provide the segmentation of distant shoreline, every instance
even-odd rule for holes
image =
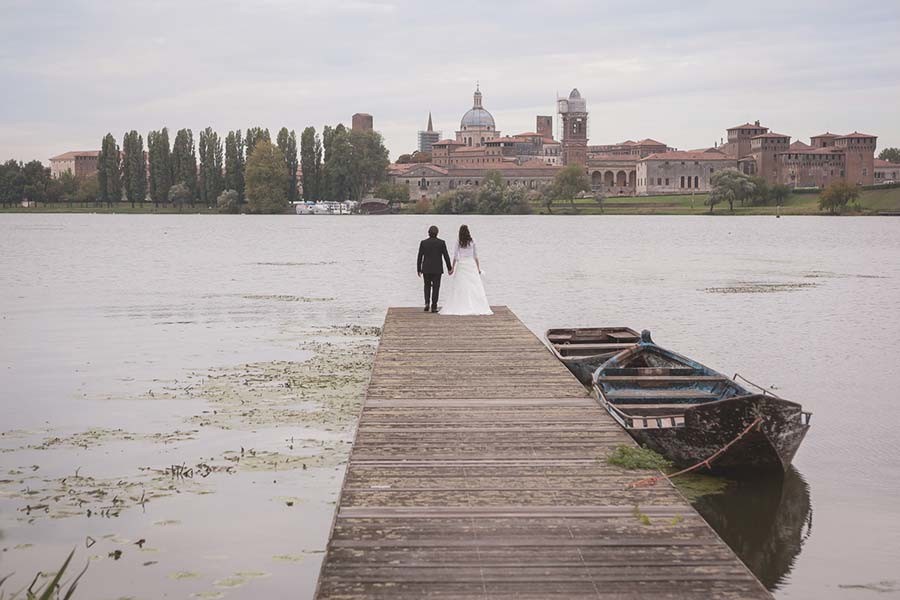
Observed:
[[[548,212],[545,206],[537,204],[531,205],[531,214],[551,216],[613,215],[653,215],[666,216],[689,215],[710,215],[709,209],[705,204],[706,194],[657,196],[616,196],[605,198],[601,205],[591,198],[555,203]],[[59,213],[84,214],[219,214],[216,208],[198,205],[179,208],[174,206],[155,206],[149,203],[132,208],[129,202],[111,207],[101,206],[83,206],[76,204],[61,203],[28,207],[16,206],[0,208],[0,214]],[[726,205],[718,204],[711,216],[775,216],[777,211],[784,216],[831,216],[825,211],[820,211],[818,204],[819,198],[817,193],[791,193],[779,210],[774,206],[742,206],[736,204],[732,213]],[[859,197],[859,210],[849,209],[841,216],[900,216],[900,187],[887,187],[880,189],[864,189]],[[398,214],[417,214],[415,203],[401,205]],[[315,218],[322,215],[297,215],[286,211],[285,216],[299,216],[303,218]]]

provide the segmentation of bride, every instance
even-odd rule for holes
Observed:
[[[440,313],[444,315],[493,315],[486,296],[481,276],[480,264],[475,244],[466,225],[462,225],[459,230],[458,243],[453,256],[451,276],[447,298]]]

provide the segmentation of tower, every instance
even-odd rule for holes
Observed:
[[[441,132],[437,132],[433,130],[432,117],[430,111],[429,114],[426,130],[418,132],[418,151],[431,153],[433,144],[440,140]]]
[[[564,165],[576,164],[585,166],[587,162],[587,125],[588,113],[586,107],[586,102],[581,96],[576,87],[571,92],[568,98],[558,100],[558,111],[562,120],[562,132],[561,136],[563,160]]]
[[[536,133],[545,139],[553,139],[553,127],[552,123],[553,119],[552,116],[538,115],[536,118]]]
[[[844,154],[845,171],[844,178],[847,183],[859,185],[874,185],[874,154],[877,143],[877,136],[854,132],[847,135],[837,137],[834,141],[834,147]]]
[[[373,119],[372,115],[365,113],[355,113],[351,119],[351,128],[355,131],[373,131]]]

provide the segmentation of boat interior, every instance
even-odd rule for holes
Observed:
[[[613,357],[595,373],[595,384],[605,400],[624,416],[642,417],[647,416],[680,416],[687,409],[696,405],[748,394],[747,390],[727,377],[687,358],[653,345],[642,345]]]
[[[585,356],[591,356],[621,351],[630,348],[640,340],[640,334],[632,329],[625,327],[606,327],[602,328],[582,328],[550,329],[545,336],[559,356],[566,358],[573,358]]]

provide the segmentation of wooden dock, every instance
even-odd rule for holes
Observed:
[[[665,481],[649,488],[627,489],[626,484],[646,475],[609,466],[604,457],[617,445],[634,443],[548,350],[506,307],[496,307],[493,317],[445,317],[410,308],[389,308],[318,585],[317,599],[388,598],[392,599],[699,598],[771,598],[768,592],[680,494]]]

